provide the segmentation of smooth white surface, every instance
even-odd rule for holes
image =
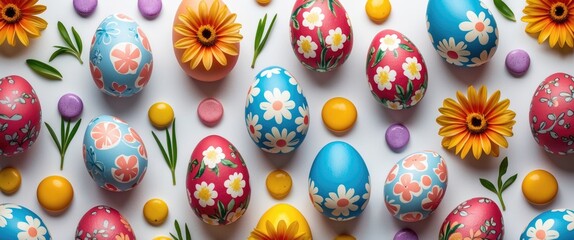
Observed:
[[[107,204],[117,209],[129,220],[139,239],[148,239],[173,232],[173,219],[189,223],[193,239],[245,239],[264,211],[276,203],[287,202],[298,208],[310,223],[315,239],[331,239],[339,233],[351,233],[359,239],[391,239],[400,228],[409,227],[415,230],[421,239],[436,239],[443,220],[454,207],[464,200],[478,196],[490,197],[498,202],[496,196],[482,187],[477,178],[496,179],[499,161],[506,155],[510,160],[508,174],[519,173],[516,183],[503,194],[508,208],[504,214],[507,239],[517,239],[530,220],[544,210],[555,208],[572,208],[574,160],[547,155],[533,140],[528,123],[528,113],[531,96],[539,83],[551,73],[572,71],[574,56],[570,51],[562,52],[550,49],[546,43],[538,46],[536,39],[524,33],[525,23],[508,21],[499,14],[491,1],[486,1],[497,21],[500,33],[499,48],[493,59],[485,66],[474,69],[461,69],[446,64],[433,49],[427,34],[425,20],[426,0],[392,1],[393,10],[388,20],[380,25],[370,22],[364,10],[364,1],[340,0],[348,12],[354,28],[354,46],[349,59],[336,71],[322,74],[309,71],[299,64],[290,47],[288,21],[294,1],[276,0],[264,7],[258,5],[255,0],[226,1],[230,9],[238,14],[237,21],[243,24],[240,59],[231,74],[221,82],[203,83],[189,79],[179,67],[173,54],[171,36],[172,23],[179,1],[165,0],[159,17],[151,21],[141,17],[135,0],[123,1],[101,0],[93,16],[83,18],[76,14],[71,1],[41,0],[49,8],[41,16],[50,24],[39,39],[34,39],[29,48],[14,50],[7,46],[0,47],[0,76],[16,74],[26,77],[37,91],[43,110],[43,119],[59,129],[57,103],[60,96],[69,92],[78,94],[84,101],[83,123],[67,154],[64,171],[59,171],[59,154],[46,129],[42,128],[37,142],[29,152],[13,158],[0,160],[0,167],[15,166],[23,173],[22,188],[12,196],[0,195],[0,202],[10,202],[24,205],[41,215],[55,240],[72,239],[78,221],[89,208],[98,204]],[[195,144],[209,134],[219,134],[233,143],[245,158],[251,176],[252,198],[246,214],[237,222],[229,226],[215,227],[204,224],[193,214],[187,202],[185,191],[186,168]],[[294,154],[283,156],[268,155],[259,150],[249,137],[244,124],[244,103],[248,88],[259,70],[269,65],[279,65],[289,70],[302,86],[310,106],[311,124],[306,140]],[[465,91],[469,84],[488,86],[489,94],[501,89],[502,97],[511,99],[510,108],[517,113],[513,137],[509,138],[509,149],[501,149],[501,158],[484,158],[479,161],[470,158],[463,160],[441,147],[436,116],[444,98],[454,98],[456,90]],[[123,99],[109,97],[98,90],[92,80],[88,67],[89,41],[100,23],[108,14],[122,12],[134,17],[149,37],[154,56],[154,70],[150,82],[145,89],[134,97]],[[359,219],[341,223],[328,220],[316,211],[308,197],[307,178],[314,157],[324,144],[336,140],[348,141],[362,154],[371,174],[372,195],[367,209]],[[126,193],[111,193],[96,186],[87,173],[81,155],[81,143],[87,122],[101,114],[110,114],[122,118],[137,130],[145,141],[149,156],[148,171],[142,183],[135,189]],[[373,99],[366,84],[364,68],[368,46],[376,32],[386,28],[398,30],[411,39],[425,58],[429,73],[429,87],[425,97],[414,109],[398,112],[387,110]],[[407,224],[394,220],[383,205],[383,182],[392,165],[408,153],[424,149],[436,150],[446,159],[449,172],[449,183],[444,200],[431,217],[419,223]],[[147,108],[157,101],[165,101],[173,106],[178,123],[179,159],[177,170],[177,186],[172,186],[170,173],[150,132],[153,128],[147,117]],[[39,77],[26,67],[24,59],[33,58],[46,61],[54,50],[53,45],[63,44],[56,27],[57,20],[77,29],[84,41],[83,66],[71,56],[60,57],[50,63],[62,72],[64,81],[51,81]],[[71,207],[60,216],[51,216],[38,205],[35,193],[37,185],[44,177],[57,174],[67,177],[74,187],[75,195]],[[522,195],[520,185],[527,172],[538,168],[546,169],[555,175],[560,185],[558,197],[547,206],[538,207],[528,204]],[[325,102],[336,95],[352,100],[358,109],[358,119],[353,129],[344,135],[334,135],[322,125],[320,110]],[[273,200],[265,190],[264,179],[274,168],[283,168],[293,176],[292,194],[282,201]],[[276,25],[254,69],[250,68],[257,21],[266,13],[279,13]],[[225,109],[223,120],[213,128],[203,127],[196,114],[197,104],[206,97],[214,97],[221,101]],[[163,226],[155,227],[145,223],[142,212],[144,202],[155,197],[165,199],[170,209],[168,220]],[[533,62],[526,75],[520,78],[512,77],[504,67],[505,55],[516,47],[528,51]],[[388,126],[399,121],[410,129],[411,140],[402,153],[393,153],[385,143],[384,134]],[[520,20],[525,1],[506,1]]]

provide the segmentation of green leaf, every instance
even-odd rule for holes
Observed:
[[[172,155],[173,157],[171,161],[173,165],[174,166],[170,166],[175,170],[175,169],[177,162],[177,149],[176,132],[175,117],[172,123],[172,141],[173,147],[172,151],[173,153]]]
[[[295,17],[292,17],[291,21],[294,29],[298,30],[300,28],[299,23],[296,19]]]
[[[57,27],[58,27],[59,32],[61,36],[70,48],[71,48],[75,51],[77,51],[77,50],[74,46],[72,42],[68,32],[62,22],[58,21]]]
[[[508,159],[506,156],[502,161],[499,167],[499,176],[501,177],[507,172],[508,164]]]
[[[494,0],[494,3],[499,12],[506,18],[509,20],[514,21],[516,21],[515,16],[512,10],[501,0]]]
[[[393,54],[395,58],[398,58],[398,53],[396,49],[394,51],[393,49]]]
[[[251,67],[253,68],[257,58],[263,49],[265,45],[272,28],[273,28],[274,24],[276,20],[277,14],[275,14],[269,27],[266,32],[264,37],[263,35],[265,28],[267,18],[267,14],[265,14],[264,18],[261,20],[259,20],[258,28],[257,29],[254,47],[254,56],[253,58]]]
[[[219,168],[217,165],[212,169],[213,171],[216,175],[217,176],[219,176]]]
[[[62,149],[58,139],[52,127],[46,122],[44,122],[50,134],[58,149],[60,153],[62,153]]]
[[[386,53],[386,51],[381,51],[383,50],[379,49],[376,55],[375,60],[371,66],[372,67],[376,66],[384,57]]]
[[[224,218],[226,215],[227,211],[225,207],[221,201],[218,201],[217,204],[219,213],[221,218]]]
[[[40,75],[48,79],[55,80],[59,80],[63,79],[61,74],[58,70],[51,66],[47,64],[37,60],[33,59],[27,59],[26,62],[28,66],[29,67],[35,72]]]
[[[81,123],[81,119],[79,119],[78,122],[75,123],[70,133],[67,138],[67,143],[66,141],[65,146],[63,150],[64,154],[66,152],[69,146],[69,145],[77,132]]]
[[[329,9],[334,16],[336,17],[336,14],[333,7],[333,1],[335,0],[328,0],[328,5]]]
[[[374,53],[375,52],[375,48],[373,47],[372,46],[369,50],[369,52],[367,56],[367,67],[368,65],[371,61]]]
[[[186,234],[185,232],[186,236],[186,240],[191,240],[191,236],[190,231],[187,225],[187,222],[185,225],[185,230]]]
[[[169,162],[170,168],[171,166],[171,160],[173,156],[172,155],[172,145],[171,138],[170,134],[168,130],[166,130],[166,137],[167,149],[167,153],[169,158]]]
[[[175,220],[175,227],[177,235],[178,235],[178,239],[183,240],[181,232],[180,226],[177,220]]]
[[[413,49],[408,46],[409,45],[404,44],[400,43],[402,44],[398,44],[400,45],[398,46],[406,51],[411,52],[413,52]]]
[[[237,166],[236,164],[231,161],[227,159],[223,159],[221,162],[223,165],[231,168],[236,168]]]
[[[165,161],[171,169],[171,165],[165,149],[163,145],[160,141],[156,134],[152,131],[151,132],[156,143],[160,149],[161,152]]]
[[[514,183],[517,177],[517,174],[515,174],[512,176],[504,182],[503,186],[502,184],[501,192],[505,191],[508,187]]]
[[[497,194],[497,191],[495,186],[494,185],[494,184],[487,180],[482,178],[479,179],[482,186],[494,193]]]
[[[194,179],[196,179],[202,176],[205,170],[205,165],[204,161],[201,161],[200,167],[198,171],[194,177]]]
[[[235,204],[235,200],[233,198],[229,203],[227,207],[228,212],[229,212],[234,208]]]
[[[81,54],[83,50],[83,44],[81,38],[77,32],[74,27],[71,28],[74,38],[75,42],[77,46],[78,52]]]
[[[254,49],[257,50],[265,29],[264,29],[266,22],[267,14],[265,14],[263,19],[260,19],[258,22],[258,27],[257,27],[255,39],[254,44]]]
[[[398,85],[396,85],[396,91],[398,95],[399,93],[400,99],[403,99],[405,94],[404,88],[402,86]]]
[[[57,57],[63,54],[67,54],[65,53],[71,54],[68,49],[64,49],[60,48],[61,49],[58,49],[50,56],[49,61],[50,62],[56,58]]]

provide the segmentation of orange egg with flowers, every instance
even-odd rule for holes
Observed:
[[[243,36],[238,32],[241,28],[241,24],[235,22],[236,18],[236,14],[230,12],[226,4],[219,0],[183,0],[180,5],[177,11],[174,19],[172,36],[174,52],[182,69],[191,77],[198,80],[208,82],[220,80],[227,76],[236,64],[238,59],[240,46],[239,43]]]

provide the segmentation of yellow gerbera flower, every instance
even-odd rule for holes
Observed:
[[[541,43],[548,39],[550,47],[554,47],[558,42],[561,48],[566,44],[569,47],[574,47],[574,1],[570,0],[527,0],[527,6],[523,9],[523,13],[527,14],[521,18],[522,21],[528,23],[526,27],[526,32],[534,34],[539,33],[538,38],[538,42]]]
[[[41,18],[33,15],[40,14],[46,10],[46,6],[42,5],[36,5],[38,0],[0,0],[0,46],[7,40],[8,44],[12,46],[16,45],[15,36],[25,46],[29,46],[29,39],[28,34],[32,37],[36,37],[40,36],[40,31],[44,30],[47,26],[47,22]]]
[[[508,109],[511,100],[505,99],[500,102],[500,91],[497,91],[487,99],[487,90],[484,85],[479,89],[478,94],[473,86],[469,86],[467,92],[468,97],[466,97],[458,90],[457,95],[458,102],[450,98],[445,99],[442,107],[438,109],[441,114],[436,121],[441,127],[438,134],[443,137],[442,146],[448,149],[455,148],[455,153],[460,155],[464,159],[471,149],[474,157],[479,160],[483,152],[487,155],[491,154],[496,157],[499,153],[499,146],[506,147],[509,145],[505,138],[513,135],[512,128],[515,123],[514,118],[516,113]]]
[[[218,1],[214,1],[209,7],[205,0],[201,0],[197,11],[187,7],[187,14],[182,14],[177,18],[184,24],[179,24],[174,27],[175,31],[184,36],[175,43],[175,48],[180,49],[186,49],[182,57],[181,61],[185,63],[190,62],[191,69],[195,69],[201,61],[206,70],[210,70],[214,59],[223,66],[227,66],[227,59],[226,55],[236,56],[240,53],[235,44],[242,40],[242,35],[238,32],[241,28],[241,24],[235,22],[236,14],[231,14],[226,5]]]
[[[297,234],[299,230],[299,223],[296,221],[292,222],[288,227],[284,220],[280,220],[276,227],[268,220],[266,223],[266,232],[255,229],[251,234],[250,239],[263,240],[304,240],[308,238],[303,233]]]

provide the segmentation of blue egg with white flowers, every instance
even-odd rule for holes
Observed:
[[[548,210],[540,214],[533,219],[527,226],[520,237],[521,240],[539,239],[540,236],[545,236],[544,240],[545,239],[574,239],[574,211],[567,209],[555,209],[551,210]]]
[[[250,87],[247,94],[245,112],[245,119],[247,130],[251,138],[260,149],[266,152],[277,154],[289,153],[297,149],[304,140],[308,130],[309,124],[309,110],[306,98],[299,83],[286,69],[276,66],[271,66],[262,70],[255,76],[255,80]]]
[[[38,239],[51,240],[52,238],[44,222],[36,213],[25,207],[20,205],[8,203],[0,204],[0,238],[9,240],[32,239]]]
[[[457,66],[466,67],[477,67],[487,62],[492,58],[496,51],[498,42],[498,29],[495,19],[490,11],[484,3],[480,0],[466,0],[462,1],[442,0],[429,0],[426,13],[427,21],[426,23],[431,42],[437,52],[446,62]]]
[[[319,152],[315,158],[310,171],[308,183],[309,193],[310,198],[316,210],[332,220],[339,221],[345,221],[353,219],[359,216],[367,206],[370,196],[370,175],[367,167],[363,159],[357,150],[348,143],[340,141],[334,141],[324,146]]]

